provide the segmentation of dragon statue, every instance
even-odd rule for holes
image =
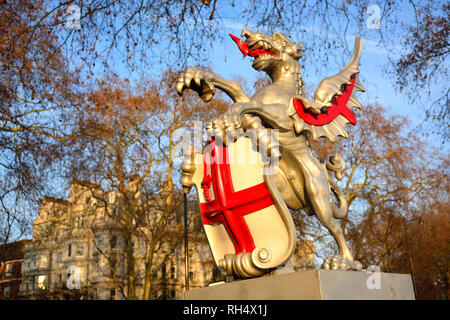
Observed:
[[[302,209],[309,215],[315,215],[323,226],[327,228],[337,242],[339,254],[325,259],[322,267],[326,269],[361,270],[363,266],[354,259],[345,239],[342,229],[334,218],[341,219],[347,215],[347,203],[344,195],[331,176],[333,171],[337,179],[341,180],[344,164],[342,156],[338,154],[325,161],[318,159],[313,153],[307,137],[315,140],[324,137],[334,142],[337,136],[348,137],[345,127],[347,123],[356,124],[355,116],[351,111],[351,107],[362,108],[355,96],[356,91],[365,91],[358,78],[358,68],[362,45],[362,40],[356,36],[353,54],[348,64],[337,74],[322,80],[315,91],[313,99],[308,99],[302,92],[302,82],[299,60],[302,56],[302,43],[296,44],[280,33],[269,35],[258,32],[252,32],[246,28],[242,32],[241,37],[245,37],[245,41],[230,34],[243,54],[254,58],[252,66],[256,71],[264,71],[273,81],[250,97],[245,93],[238,82],[226,80],[209,71],[203,71],[191,66],[180,74],[177,83],[177,92],[181,95],[186,88],[196,91],[204,102],[211,101],[216,89],[221,89],[235,102],[225,112],[206,127],[209,135],[216,144],[223,141],[224,145],[237,139],[235,132],[253,129],[261,133],[254,142],[265,145],[270,155],[280,158],[272,181],[288,208],[298,210]],[[241,254],[226,255],[218,263],[220,267],[227,270],[228,274],[243,278],[258,276],[264,273],[260,264],[254,262],[258,271],[241,271],[246,268],[238,264],[242,254],[252,255],[243,251]],[[183,165],[181,182],[184,187],[189,189],[193,185],[192,178],[195,170],[189,161]],[[261,129],[278,130],[278,142],[271,141]],[[260,256],[264,258],[268,252],[259,250]],[[249,264],[243,261],[242,265]]]

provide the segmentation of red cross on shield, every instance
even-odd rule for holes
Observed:
[[[254,241],[246,222],[243,216],[260,210],[274,204],[273,200],[264,182],[248,188],[238,191],[234,190],[230,167],[230,162],[227,151],[227,147],[216,145],[212,140],[204,155],[204,177],[202,181],[202,188],[208,202],[200,204],[203,224],[207,225],[214,224],[223,223],[234,246],[236,254],[243,252],[252,252],[255,247]],[[210,187],[216,196],[213,201],[210,197]],[[208,161],[210,165],[210,173],[208,173]]]
[[[200,205],[201,216],[204,227],[216,264],[227,255],[237,255],[257,252],[259,248],[266,248],[270,251],[271,261],[267,263],[267,268],[272,268],[284,263],[291,255],[295,248],[296,234],[294,225],[288,209],[275,185],[273,176],[263,174],[264,165],[258,152],[253,148],[250,138],[243,136],[225,146],[220,145],[211,140],[201,155],[197,153],[194,157],[195,169],[192,180],[196,188]]]

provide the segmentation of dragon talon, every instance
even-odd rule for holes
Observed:
[[[201,82],[202,78],[199,72],[196,72],[193,78],[196,85],[200,87],[201,86]]]

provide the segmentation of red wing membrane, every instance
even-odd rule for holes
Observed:
[[[296,99],[293,100],[293,104],[296,111],[300,118],[310,125],[322,125],[327,124],[334,120],[341,113],[351,124],[356,125],[356,119],[352,111],[346,106],[352,93],[354,86],[355,81],[355,77],[351,77],[351,85],[346,86],[346,89],[343,91],[341,96],[337,96],[332,103],[332,107],[327,109],[326,113],[315,114],[308,111],[300,100]]]

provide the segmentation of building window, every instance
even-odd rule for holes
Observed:
[[[110,192],[108,195],[108,200],[110,204],[111,204],[115,203],[116,199],[116,194],[114,192]]]
[[[71,257],[72,255],[72,244],[69,244],[68,247],[68,257]]]
[[[164,277],[166,276],[166,266],[164,263],[161,268],[161,272],[163,278]]]
[[[40,258],[40,266],[41,268],[45,268],[47,266],[47,262],[48,260],[46,255],[41,255]]]
[[[5,298],[9,298],[10,296],[10,287],[8,286],[7,285],[4,289],[4,290],[3,294]]]
[[[157,269],[155,265],[152,265],[151,268],[151,276],[152,278],[156,278],[158,275]]]
[[[29,290],[34,290],[35,288],[35,276],[31,276],[33,277],[29,277],[28,280],[28,286]]]
[[[84,255],[84,245],[83,243],[79,243],[75,245],[75,255],[79,257]]]
[[[99,261],[100,263],[99,258],[99,257],[97,253],[94,255],[93,256],[92,262],[93,264],[93,268],[92,272],[95,274],[97,274],[100,266]]]
[[[173,279],[175,278],[175,268],[173,265],[170,270],[171,274],[170,276],[172,280]]]
[[[113,273],[116,269],[117,259],[116,255],[111,255],[109,260],[111,268],[111,270]]]
[[[42,290],[45,290],[46,288],[46,277],[45,275],[42,275],[38,276],[38,288]]]
[[[114,234],[111,238],[111,248],[116,248],[117,244],[117,236],[115,235]]]
[[[14,264],[7,264],[6,267],[6,276],[10,276],[12,275],[13,265]]]
[[[116,294],[115,289],[110,289],[110,300],[116,300]]]
[[[83,268],[73,265],[72,265],[67,268],[66,273],[66,280],[65,287],[69,289],[80,289],[84,281],[83,278],[84,273],[85,275]]]

